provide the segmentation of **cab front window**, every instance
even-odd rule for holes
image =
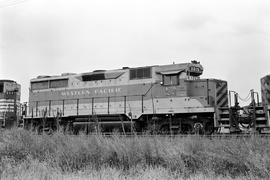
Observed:
[[[177,74],[172,74],[174,75],[169,74],[167,75],[163,75],[163,85],[179,85],[179,79]]]

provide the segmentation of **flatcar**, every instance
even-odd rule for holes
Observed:
[[[67,73],[57,76],[40,76],[30,80],[29,105],[28,112],[24,119],[24,126],[29,129],[32,128],[40,130],[48,129],[53,130],[61,128],[75,132],[82,130],[88,132],[99,131],[110,132],[114,131],[127,132],[143,132],[145,131],[167,133],[199,133],[210,134],[219,129],[222,124],[220,120],[220,108],[228,107],[228,89],[226,81],[217,79],[201,79],[203,68],[200,62],[194,61],[187,63],[148,66],[132,68],[126,67],[114,70],[98,70],[81,74]]]
[[[20,94],[21,88],[20,84],[19,84],[12,80],[0,80],[0,126],[3,128],[10,128],[16,126],[19,120],[21,112],[20,103]]]

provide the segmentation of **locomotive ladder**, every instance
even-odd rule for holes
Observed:
[[[254,118],[255,116],[255,128],[264,128],[268,127],[268,124],[266,114],[263,106],[256,106],[255,109]]]
[[[218,121],[218,123],[219,127],[226,128],[224,129],[230,128],[230,112],[229,107],[220,107],[219,110],[219,117],[217,121]]]

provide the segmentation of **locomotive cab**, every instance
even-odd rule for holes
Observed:
[[[182,68],[176,66],[170,65],[173,67],[175,67],[175,69],[169,68],[169,65],[166,69],[166,67],[162,67],[163,69],[163,71],[158,72],[162,75],[162,79],[161,84],[165,86],[175,86],[179,85],[181,80],[195,80],[200,79],[200,74],[201,76],[203,72],[203,68],[200,64],[200,62],[194,61],[191,62],[193,63],[189,63],[182,67]]]

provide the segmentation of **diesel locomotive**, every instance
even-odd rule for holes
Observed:
[[[5,128],[10,128],[16,126],[17,126],[18,122],[19,121],[21,116],[20,99],[20,94],[21,88],[20,84],[19,84],[12,80],[0,80],[0,127]]]
[[[223,132],[234,133],[256,131],[261,132],[265,129],[269,128],[269,88],[270,80],[269,76],[262,79],[263,99],[262,103],[256,100],[254,91],[251,92],[251,102],[249,106],[245,107],[240,107],[238,101],[238,94],[228,90],[227,81],[216,79],[201,79],[203,68],[199,61],[191,61],[190,63],[186,63],[163,65],[158,65],[132,68],[124,67],[122,69],[110,70],[98,70],[81,74],[67,73],[56,76],[39,76],[30,81],[29,101],[27,112],[25,108],[23,123],[24,127],[28,129],[36,129],[39,131],[53,131],[60,128],[76,133],[83,131],[88,133],[95,132],[138,132],[177,133],[191,134],[196,133],[209,134]],[[234,95],[234,105],[232,105],[232,95]]]
[[[209,134],[220,128],[220,119],[219,112],[221,107],[228,107],[228,90],[226,81],[215,79],[199,79],[203,72],[203,68],[201,64],[195,60],[189,63],[150,66],[133,68],[123,67],[122,69],[110,70],[98,70],[91,72],[79,74],[66,73],[59,76],[39,76],[31,80],[30,85],[28,114],[24,117],[24,127],[29,128],[43,129],[45,128],[54,130],[60,127],[71,130],[75,132],[82,130],[89,132],[96,130],[108,132],[115,131],[125,132],[126,131],[134,131],[138,132],[149,131],[171,133],[194,133],[199,132]]]

